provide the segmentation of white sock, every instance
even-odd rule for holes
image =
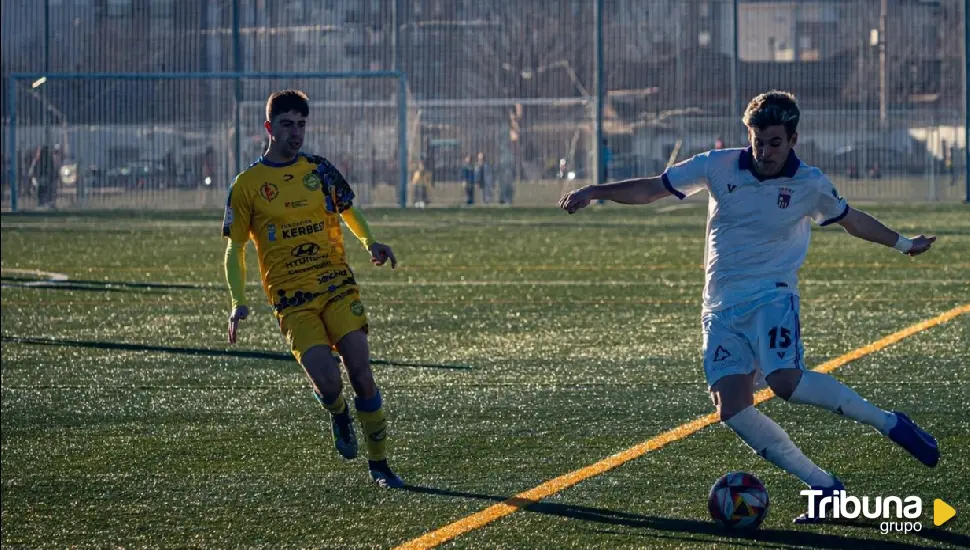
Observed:
[[[896,425],[895,415],[876,406],[859,396],[856,392],[833,377],[822,373],[811,371],[804,371],[799,383],[789,399],[791,403],[814,405],[845,416],[862,423],[872,426],[885,435]]]
[[[782,469],[794,475],[808,485],[818,487],[831,487],[834,483],[834,477],[822,470],[809,459],[794,444],[786,432],[776,423],[753,406],[749,406],[723,423],[731,429],[750,447],[760,456]]]

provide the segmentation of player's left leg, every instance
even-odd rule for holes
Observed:
[[[357,414],[365,434],[369,471],[372,479],[382,487],[399,488],[404,486],[404,482],[388,466],[387,437],[387,423],[381,393],[376,383],[371,369],[367,336],[368,320],[356,289],[352,289],[340,297],[329,302],[324,311],[324,322],[328,334],[341,356],[356,396],[354,401]]]
[[[803,359],[804,353],[801,340],[798,297],[790,294],[787,299],[773,302],[762,317],[759,338],[759,357],[767,364],[765,369],[767,382],[776,395],[792,403],[813,405],[850,418],[873,427],[901,446],[926,465],[933,468],[939,460],[939,452],[934,437],[921,429],[903,413],[883,410],[863,398],[852,389],[828,374],[805,370]]]

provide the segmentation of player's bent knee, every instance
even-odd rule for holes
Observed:
[[[343,358],[351,384],[356,394],[363,398],[370,398],[377,394],[378,389],[370,367],[369,349],[366,332],[362,330],[355,330],[342,337],[337,345]]]
[[[747,374],[739,375],[726,376],[717,381],[711,388],[712,397],[721,422],[725,422],[748,407],[753,405],[753,389],[754,381],[752,376]]]
[[[769,386],[776,395],[787,401],[790,399],[801,379],[802,371],[796,368],[788,368],[775,371],[766,376],[766,380]]]
[[[747,408],[753,405],[753,394],[749,393],[735,392],[722,392],[714,392],[715,407],[721,422],[725,422],[735,415]]]

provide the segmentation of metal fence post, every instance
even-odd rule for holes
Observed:
[[[963,67],[965,84],[964,95],[964,145],[965,191],[965,202],[970,204],[970,67],[967,66],[970,61],[970,0],[965,0],[964,5],[964,58]]]
[[[241,78],[235,79],[235,107],[234,111],[235,125],[235,138],[234,142],[235,154],[235,174],[242,173],[241,144],[241,104],[243,99]],[[239,0],[233,0],[232,5],[232,30],[233,52],[233,71],[238,74],[242,72],[242,60],[240,28]]]
[[[18,166],[18,158],[16,142],[16,114],[17,104],[16,100],[17,84],[17,78],[12,75],[8,76],[8,104],[9,120],[8,155],[10,164],[8,173],[10,181],[11,205],[11,211],[16,212],[18,208],[18,196],[19,190],[18,179],[19,175],[17,170]]]
[[[603,23],[604,0],[596,0],[594,19],[595,47],[595,78],[596,84],[594,135],[594,142],[593,147],[594,155],[595,173],[593,177],[593,183],[598,185],[603,183],[603,119],[606,90],[604,63],[604,48]]]
[[[733,31],[733,43],[732,47],[733,51],[731,71],[731,99],[730,116],[736,120],[741,114],[742,110],[740,96],[740,67],[739,44],[740,40],[739,31],[739,0],[733,0],[732,7]]]
[[[401,208],[406,208],[407,204],[408,160],[407,134],[408,130],[407,125],[407,84],[405,75],[402,72],[398,77],[398,137],[399,175],[399,202]]]

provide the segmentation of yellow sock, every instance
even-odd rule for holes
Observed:
[[[379,391],[375,396],[369,399],[355,398],[355,404],[358,418],[366,435],[366,443],[369,460],[374,461],[386,460],[387,456],[386,440],[387,430],[387,423],[382,406],[382,399]]]
[[[339,416],[347,411],[347,404],[345,399],[342,394],[338,394],[337,398],[331,402],[329,402],[318,393],[314,392],[314,394],[323,407],[335,416]]]

